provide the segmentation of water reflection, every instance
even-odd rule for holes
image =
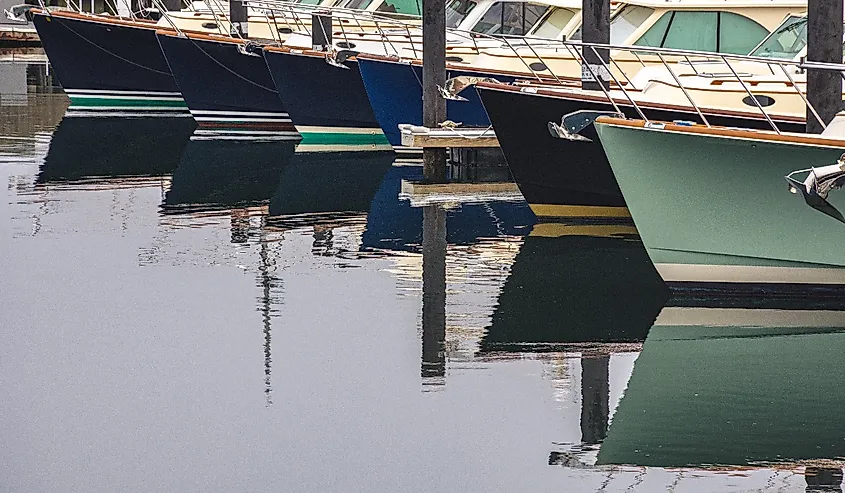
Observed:
[[[845,344],[845,312],[836,310],[780,310],[776,309],[666,306],[650,331],[598,457],[599,464],[631,464],[656,467],[697,467],[722,464],[733,466],[763,466],[769,464],[812,464],[819,460],[845,457],[845,433],[838,410],[845,404],[845,394],[838,384],[845,376],[840,363]]]
[[[670,300],[640,245],[625,225],[543,225],[535,227],[525,202],[457,187],[432,191],[411,186],[422,175],[419,164],[393,165],[391,153],[326,154],[298,152],[284,143],[189,142],[190,120],[63,120],[52,137],[37,126],[48,122],[15,129],[42,139],[41,166],[17,166],[31,188],[8,187],[2,208],[15,214],[32,207],[69,212],[52,216],[55,234],[0,239],[0,262],[7,288],[0,291],[2,328],[0,380],[11,382],[0,405],[0,430],[22,457],[12,471],[38,490],[130,489],[153,479],[158,490],[201,484],[208,489],[303,491],[344,488],[399,491],[469,489],[616,491],[840,491],[844,436],[836,416],[843,403],[838,362],[845,344],[842,306],[804,300],[735,300],[721,305],[702,297]],[[86,464],[99,464],[105,473],[76,478]],[[419,450],[415,461],[396,461],[396,450]],[[325,449],[333,449],[341,460],[325,462]],[[185,463],[185,477],[173,472],[172,463]]]
[[[422,249],[423,253],[422,280],[422,352],[421,375],[424,383],[429,385],[441,383],[446,373],[445,347],[446,333],[446,275],[447,237],[446,212],[440,204],[433,204],[423,207],[423,234]]]
[[[59,184],[106,188],[129,187],[137,186],[152,178],[159,178],[171,174],[177,165],[194,126],[190,120],[180,118],[158,119],[91,118],[65,117],[60,122],[51,137],[47,154],[36,178],[38,184]]]
[[[551,232],[547,227],[538,227],[526,237],[500,295],[489,329],[482,341],[481,351],[537,352],[571,350],[602,352],[615,346],[624,351],[626,344],[644,341],[651,325],[668,298],[668,291],[650,261],[642,244],[637,239],[628,239],[625,235],[585,236],[564,227]]]

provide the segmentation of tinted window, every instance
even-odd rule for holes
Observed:
[[[634,45],[641,46],[658,47],[662,47],[666,35],[667,29],[674,14],[671,12],[665,12],[660,18],[638,41],[634,43]]]
[[[713,52],[717,51],[718,14],[714,12],[676,12],[668,29],[663,47],[666,48]]]
[[[381,12],[396,13],[414,15],[421,15],[420,10],[420,4],[415,0],[387,0],[375,10]]]
[[[473,32],[495,35],[523,35],[538,21],[548,8],[547,6],[512,2],[499,2],[490,7],[472,29]]]
[[[447,28],[456,28],[477,5],[476,1],[470,0],[453,0],[446,5],[446,24]]]
[[[372,0],[351,0],[343,5],[344,8],[353,9],[358,9],[363,10],[367,8],[372,2]]]
[[[753,20],[734,13],[724,12],[720,14],[719,51],[724,53],[739,54],[748,54],[763,39],[768,35],[768,30]]]

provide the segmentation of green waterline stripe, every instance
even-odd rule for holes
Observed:
[[[81,98],[70,96],[71,104],[76,107],[140,107],[163,108],[181,108],[188,109],[184,100],[167,100],[145,99],[98,98],[93,98],[87,97]]]
[[[390,145],[384,134],[378,134],[374,135],[370,134],[332,133],[327,133],[323,132],[317,133],[302,133],[302,140],[301,145]]]

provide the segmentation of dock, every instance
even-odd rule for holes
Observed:
[[[403,146],[421,148],[443,149],[448,148],[499,148],[499,142],[492,128],[468,128],[454,127],[430,128],[408,124],[399,125],[401,133],[401,142]]]
[[[412,181],[402,180],[399,196],[400,200],[409,200],[412,207],[419,207],[439,203],[458,204],[483,202],[491,200],[504,201],[520,201],[524,198],[514,182],[461,183],[432,184]]]

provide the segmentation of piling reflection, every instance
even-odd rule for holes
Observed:
[[[447,244],[446,212],[440,204],[432,204],[423,207],[423,234],[422,249],[423,253],[422,282],[422,353],[421,374],[424,384],[433,385],[442,384],[446,371],[445,347],[446,331],[446,266]]]

